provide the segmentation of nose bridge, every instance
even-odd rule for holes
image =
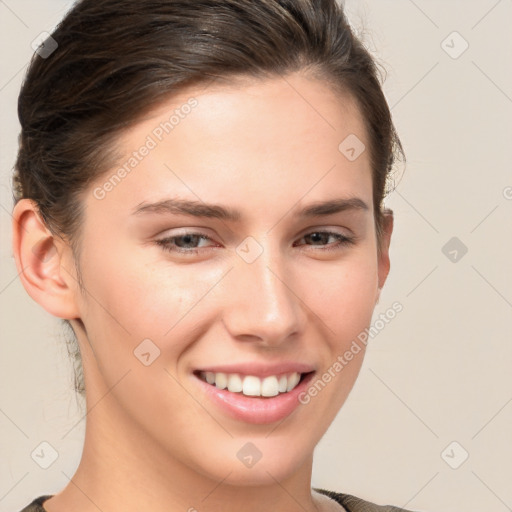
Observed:
[[[247,336],[259,338],[267,344],[272,345],[278,344],[294,333],[301,330],[304,322],[304,313],[299,300],[293,292],[293,287],[290,281],[290,267],[286,265],[285,257],[277,247],[272,247],[270,241],[271,237],[267,237],[266,242],[257,242],[249,236],[246,245],[242,244],[236,249],[240,259],[231,275],[233,294],[229,309],[225,314],[226,325],[233,336]]]

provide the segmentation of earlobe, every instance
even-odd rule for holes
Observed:
[[[17,270],[23,285],[29,295],[47,311],[54,316],[67,319],[75,318],[79,316],[76,304],[76,288],[73,278],[65,268],[71,265],[65,265],[70,256],[70,248],[61,240],[56,238],[46,226],[39,213],[36,203],[29,199],[22,199],[14,206],[12,226],[13,230],[12,247]]]

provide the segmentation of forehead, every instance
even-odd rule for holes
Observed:
[[[275,149],[279,143],[286,142],[285,151],[295,144],[309,142],[308,146],[318,145],[322,141],[331,149],[339,150],[337,140],[344,135],[354,134],[368,146],[365,123],[361,112],[352,95],[333,86],[328,82],[300,71],[289,75],[258,78],[240,76],[220,82],[206,83],[188,87],[160,102],[141,117],[136,125],[122,134],[120,142],[128,151],[145,136],[152,134],[158,144],[172,144],[174,138],[182,138],[193,143],[191,135],[204,143],[206,138],[219,150],[234,139],[255,145],[267,144],[267,150]],[[288,156],[292,159],[293,153],[288,151]],[[230,150],[235,151],[236,147],[232,144]]]
[[[133,207],[142,203],[178,196],[211,202],[225,203],[227,199],[238,206],[258,207],[263,210],[285,200],[292,204],[307,195],[312,201],[326,198],[331,193],[337,197],[345,191],[347,196],[365,196],[365,202],[371,203],[371,176],[368,151],[362,151],[355,159],[345,152],[349,144],[358,152],[369,145],[362,117],[351,96],[334,91],[327,83],[298,74],[264,79],[239,79],[230,83],[190,87],[153,108],[119,138],[118,142],[120,158],[117,165],[96,182],[100,184],[124,167],[123,177],[108,194],[110,201],[116,197],[125,204]],[[235,195],[227,195],[228,188]]]

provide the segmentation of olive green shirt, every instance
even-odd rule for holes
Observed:
[[[377,505],[351,495],[334,492],[316,488],[313,489],[329,497],[344,507],[349,512],[412,512],[401,508],[387,505],[385,506]],[[21,512],[46,512],[42,503],[54,495],[43,495],[33,500],[30,504],[23,508]]]

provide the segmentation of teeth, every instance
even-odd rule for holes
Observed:
[[[215,384],[217,388],[224,389],[227,387],[227,375],[224,373],[216,373],[215,376]]]
[[[287,379],[286,375],[284,375],[280,377],[278,384],[278,390],[280,393],[287,392]]]
[[[232,374],[228,376],[228,385],[227,387],[230,392],[241,392],[243,388],[243,385],[241,377],[237,374]]]
[[[296,371],[285,375],[275,376],[269,376],[262,379],[255,376],[242,376],[238,374],[233,374],[206,372],[200,372],[200,377],[209,384],[214,385],[220,389],[226,389],[231,392],[236,393],[241,393],[247,396],[255,396],[272,397],[293,390],[298,384],[302,375]]]
[[[246,376],[243,381],[243,388],[242,393],[247,396],[261,396],[261,380],[254,376]]]
[[[261,384],[261,395],[267,397],[275,396],[279,394],[277,377],[273,376],[264,378]]]
[[[299,374],[295,372],[288,376],[287,383],[287,391],[291,391],[292,389],[296,387],[300,379],[300,374]]]

